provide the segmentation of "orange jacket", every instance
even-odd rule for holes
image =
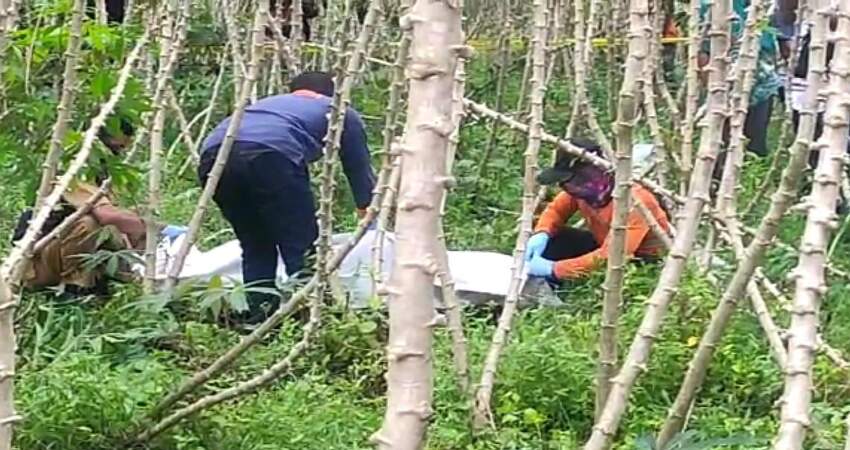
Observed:
[[[547,207],[538,221],[535,232],[545,232],[551,236],[557,235],[558,231],[576,211],[580,212],[597,242],[601,243],[600,247],[592,252],[581,256],[556,262],[554,269],[555,276],[560,279],[577,278],[588,273],[598,264],[607,258],[610,241],[609,233],[613,212],[613,202],[600,209],[593,208],[584,201],[576,198],[562,190]],[[664,250],[663,243],[653,234],[649,225],[633,206],[627,218],[626,251],[628,256],[657,256]],[[633,198],[638,199],[647,207],[664,230],[669,232],[669,222],[666,214],[653,194],[644,187],[636,185],[632,187]]]

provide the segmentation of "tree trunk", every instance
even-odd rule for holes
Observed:
[[[432,330],[437,323],[433,300],[433,280],[438,270],[437,240],[440,204],[443,190],[449,180],[446,174],[446,153],[452,128],[452,97],[457,56],[462,41],[461,22],[461,8],[457,2],[448,1],[418,0],[407,17],[413,23],[411,57],[408,69],[410,87],[407,130],[402,150],[404,159],[396,221],[397,246],[395,264],[388,286],[390,327],[387,351],[388,364],[387,381],[387,410],[382,428],[371,438],[381,450],[414,450],[423,448],[428,421],[433,412],[431,407],[433,383],[432,362]]]
[[[683,428],[687,414],[705,377],[713,354],[737,305],[737,300],[749,290],[756,303],[761,297],[751,279],[756,269],[760,265],[769,244],[776,235],[780,221],[796,196],[800,177],[805,166],[808,153],[808,146],[797,147],[783,174],[782,183],[758,229],[756,236],[745,251],[735,251],[741,254],[736,270],[712,316],[711,320],[692,359],[679,392],[658,437],[658,444],[663,447]],[[738,65],[751,77],[756,63],[759,33],[756,28],[765,10],[767,1],[760,1],[761,10],[749,12],[747,34],[744,45],[749,48],[741,54],[742,62]],[[731,193],[722,192],[718,202],[718,211],[727,218],[727,225],[731,223],[731,239],[735,240],[733,247],[741,246],[741,236],[735,233],[734,201]],[[733,121],[732,141],[739,140],[742,133],[743,117],[749,97],[749,86],[745,84],[734,96],[739,102]],[[819,69],[825,65],[825,51],[816,50],[817,46],[813,46],[809,93],[816,93],[821,87]],[[809,142],[813,135],[814,116],[809,116],[810,122],[801,124],[799,142]],[[813,42],[824,42],[827,23],[820,21],[814,31]],[[733,179],[725,188],[734,190],[736,184]],[[742,146],[736,151],[743,152]]]
[[[499,359],[507,341],[524,279],[524,255],[527,241],[532,231],[533,214],[537,204],[535,195],[538,155],[542,140],[545,90],[545,48],[547,31],[546,12],[546,2],[542,0],[535,0],[533,4],[534,29],[532,41],[532,57],[529,63],[532,67],[530,104],[531,108],[531,122],[529,128],[528,143],[525,153],[523,188],[523,204],[518,234],[513,257],[512,276],[502,313],[499,319],[485,362],[479,387],[476,393],[473,424],[479,430],[492,421],[490,404]]]
[[[809,210],[805,229],[801,242],[801,253],[797,267],[791,274],[796,286],[791,318],[788,361],[785,373],[785,388],[781,402],[782,406],[780,428],[773,446],[774,450],[802,450],[807,429],[811,427],[809,409],[813,389],[812,368],[817,346],[818,311],[820,307],[820,298],[828,289],[824,274],[827,247],[831,231],[837,227],[836,204],[838,197],[848,139],[848,124],[850,120],[850,105],[847,94],[850,90],[850,3],[841,1],[835,56],[831,63],[831,78],[828,93],[827,109],[824,115],[824,133],[816,145],[820,152],[819,164],[815,172],[813,189],[809,199]],[[816,14],[824,14],[824,10],[817,10]]]
[[[626,261],[625,252],[627,221],[631,205],[632,149],[632,136],[643,86],[650,85],[651,74],[644,68],[649,49],[649,38],[646,31],[651,29],[648,18],[649,10],[647,0],[632,0],[630,4],[630,39],[623,84],[620,93],[617,127],[617,143],[615,159],[615,186],[613,194],[613,213],[610,233],[611,243],[608,252],[606,277],[603,289],[604,294],[597,379],[596,406],[596,418],[600,415],[610,390],[610,379],[616,373],[617,361],[617,325],[620,304],[622,300],[624,274]]]
[[[14,404],[15,351],[16,345],[14,330],[14,314],[16,302],[12,292],[4,277],[0,274],[0,450],[12,450],[13,425],[22,419],[16,412]]]
[[[160,228],[158,222],[161,199],[161,185],[163,166],[162,160],[163,152],[163,133],[165,125],[167,107],[168,87],[179,56],[189,17],[190,0],[182,0],[179,11],[175,0],[171,0],[167,3],[168,24],[160,41],[160,66],[157,74],[152,102],[153,118],[150,134],[150,158],[148,180],[148,201],[145,215],[146,235],[144,259],[145,263],[144,291],[149,294],[154,290],[156,271],[156,251]]]
[[[609,448],[626,408],[631,390],[638,377],[645,369],[655,339],[671,300],[675,293],[693,247],[705,203],[709,197],[708,190],[718,151],[722,144],[722,128],[727,115],[727,55],[729,47],[729,19],[731,12],[731,0],[716,0],[712,7],[711,76],[709,80],[709,113],[700,143],[700,152],[690,184],[689,193],[673,246],[665,262],[658,284],[647,302],[647,310],[621,369],[612,381],[613,385],[604,409],[584,447],[585,450],[601,450]]]
[[[38,189],[34,210],[40,210],[43,200],[50,192],[57,172],[63,149],[63,145],[71,118],[72,110],[77,90],[77,67],[79,59],[82,40],[82,25],[86,4],[85,0],[75,0],[72,14],[68,46],[65,55],[65,66],[62,81],[63,85],[59,105],[57,109],[57,117],[52,132],[49,149],[42,167],[42,178]],[[0,53],[0,59],[4,58]]]

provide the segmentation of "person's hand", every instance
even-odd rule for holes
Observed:
[[[531,261],[535,257],[541,256],[545,250],[549,240],[548,234],[544,232],[540,232],[530,237],[527,243],[525,255],[525,261]]]
[[[366,208],[358,208],[357,207],[356,212],[358,219],[362,219],[366,216],[368,209]]]
[[[534,256],[526,265],[528,275],[532,277],[537,277],[554,278],[554,261],[549,260],[539,256]]]
[[[167,225],[162,229],[161,234],[166,237],[173,241],[178,237],[183,234],[185,234],[188,230],[188,228],[184,226],[171,225]]]

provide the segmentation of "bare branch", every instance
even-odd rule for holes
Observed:
[[[531,75],[531,91],[529,100],[531,107],[531,123],[529,127],[528,142],[524,157],[523,200],[518,234],[513,256],[512,276],[505,302],[484,363],[481,380],[475,396],[475,404],[473,416],[473,427],[480,429],[492,422],[490,402],[499,360],[508,338],[524,278],[524,256],[527,240],[531,234],[533,215],[537,203],[535,195],[538,155],[542,140],[544,111],[543,107],[545,94],[545,46],[547,39],[546,2],[542,0],[534,0],[533,5],[534,28],[532,40]]]

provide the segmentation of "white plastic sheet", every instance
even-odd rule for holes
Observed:
[[[512,260],[510,256],[494,252],[472,251],[449,251],[448,256],[449,268],[455,283],[455,290],[460,300],[473,303],[500,302],[506,295],[510,285]],[[232,240],[207,251],[202,251],[193,245],[178,279],[183,280],[193,279],[205,281],[219,275],[227,284],[242,283],[242,253],[238,240]],[[346,292],[350,307],[357,309],[367,307],[370,300],[375,297],[372,291],[373,277],[372,253],[376,232],[369,231],[343,260],[337,273],[338,280]],[[184,236],[172,241],[163,238],[158,249],[158,261],[156,278],[161,281],[165,279]],[[557,300],[553,292],[543,283],[523,283],[529,286],[524,292],[541,298],[530,299],[533,303],[556,304]],[[382,269],[384,280],[390,277],[394,259],[395,235],[387,232],[383,248]],[[332,236],[332,247],[337,249],[351,238],[350,232]],[[277,275],[278,283],[284,283],[287,279],[283,262],[279,259]],[[439,285],[435,283],[435,297],[439,306],[441,298]],[[137,267],[136,271],[143,272],[143,267]]]

